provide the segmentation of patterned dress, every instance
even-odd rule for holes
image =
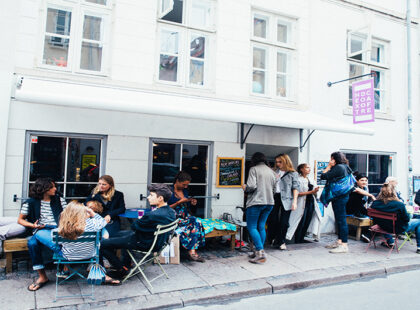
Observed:
[[[188,207],[187,203],[176,206],[174,209],[178,218],[180,219],[177,230],[176,231],[179,236],[181,245],[188,250],[194,250],[205,245],[205,235],[203,226],[200,218],[195,217],[189,214]],[[172,196],[168,201],[168,205],[172,205],[181,199],[175,196],[174,188],[172,188],[173,193]],[[184,188],[183,193],[185,198],[188,198],[188,191]]]

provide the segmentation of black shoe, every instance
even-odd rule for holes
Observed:
[[[416,253],[419,254],[420,254],[420,248],[417,248],[417,249]]]
[[[391,243],[383,242],[382,241],[381,246],[388,248],[390,248],[394,246],[394,243]]]
[[[127,274],[128,276],[128,270],[122,269],[120,270],[114,270],[110,271],[106,274],[112,278],[117,279],[123,279]]]

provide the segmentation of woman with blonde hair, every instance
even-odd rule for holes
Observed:
[[[106,220],[89,208],[80,203],[74,201],[69,203],[65,210],[61,213],[58,230],[58,234],[65,239],[76,240],[85,232],[97,232],[102,230],[107,224]],[[94,242],[63,242],[61,245],[61,255],[69,261],[82,260],[88,259],[96,255],[96,250]],[[120,282],[107,276],[106,275],[105,284],[117,285],[121,284]]]
[[[273,247],[280,248],[280,250],[285,250],[287,249],[285,241],[286,236],[289,225],[289,220],[291,212],[297,209],[298,189],[298,174],[294,168],[290,157],[286,154],[278,154],[275,159],[275,163],[276,167],[275,171],[277,179],[276,184],[274,198],[274,208],[271,213],[268,220],[268,231]]]
[[[91,196],[86,199],[86,203],[92,200],[99,201],[103,206],[103,211],[100,215],[106,220],[107,224],[106,228],[110,236],[111,237],[116,236],[120,229],[120,219],[118,215],[123,213],[126,211],[123,193],[115,189],[114,180],[110,175],[104,175],[100,177],[97,185],[94,189]]]

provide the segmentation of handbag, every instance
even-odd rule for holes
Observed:
[[[88,284],[99,285],[101,285],[105,280],[105,268],[98,264],[95,264],[91,266],[87,279]]]
[[[350,174],[334,182],[328,182],[325,186],[320,198],[321,202],[326,206],[333,200],[336,198],[344,195],[351,191],[351,190],[354,186],[356,182],[356,180],[353,174]]]

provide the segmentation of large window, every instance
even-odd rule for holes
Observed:
[[[55,0],[53,1],[48,1],[45,10],[45,21],[41,61],[40,65],[46,67],[65,71],[105,74],[105,61],[107,54],[107,48],[108,24],[110,20],[110,0]]]
[[[29,191],[30,184],[33,184],[38,178],[49,177],[53,179],[56,183],[59,194],[68,199],[83,199],[89,195],[96,184],[100,175],[103,171],[103,160],[105,137],[82,135],[84,136],[54,134],[48,135],[40,133],[29,133],[27,136],[27,148],[29,151],[26,155],[24,196],[26,197]]]
[[[286,99],[292,99],[293,95],[293,62],[295,49],[293,39],[293,30],[294,20],[263,12],[254,12],[253,14],[251,39],[253,60],[252,63],[252,85],[251,90],[253,94]]]
[[[374,194],[378,194],[382,185],[387,177],[392,175],[392,159],[393,155],[389,154],[363,153],[359,153],[345,152],[346,156],[349,161],[350,168],[355,172],[367,175],[369,179],[369,191]]]
[[[208,163],[210,144],[189,142],[181,143],[176,143],[165,141],[154,140],[152,143],[152,153],[153,159],[151,163],[151,176],[149,176],[149,183],[165,183],[169,185],[173,184],[174,178],[177,173],[182,170],[187,172],[191,175],[192,179],[188,189],[190,196],[204,196],[208,195],[208,186],[209,182],[208,171]],[[191,212],[195,215],[201,217],[206,217],[207,199],[199,197],[197,206],[191,208]]]
[[[159,42],[158,72],[157,76],[159,81],[172,84],[193,87],[209,87],[210,72],[209,59],[212,44],[211,43],[214,31],[213,15],[214,13],[214,3],[210,0],[160,0],[158,17],[159,27]]]
[[[348,46],[347,54],[349,66],[349,78],[371,73],[374,79],[375,110],[383,112],[386,112],[387,92],[387,79],[389,79],[388,54],[389,46],[388,42],[374,38],[367,34],[352,32],[348,32],[347,48]],[[349,106],[352,106],[352,89],[351,84],[367,77],[350,80],[349,85]]]

